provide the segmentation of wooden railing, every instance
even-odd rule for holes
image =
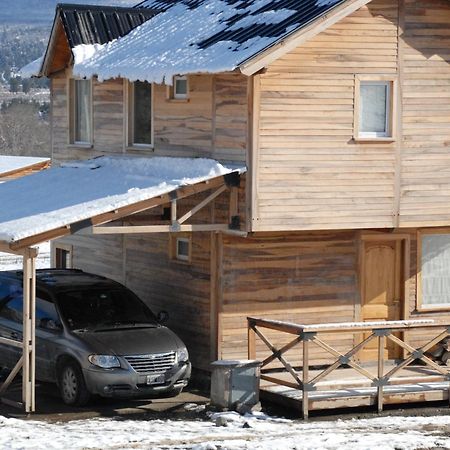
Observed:
[[[277,384],[300,390],[302,394],[302,410],[303,418],[307,418],[309,413],[309,392],[317,390],[317,383],[322,380],[340,367],[351,367],[366,379],[371,381],[372,386],[376,386],[377,408],[380,413],[383,408],[383,400],[384,388],[390,385],[393,376],[413,363],[419,361],[449,380],[449,367],[440,365],[425,354],[437,344],[450,336],[450,324],[429,320],[420,320],[381,322],[330,323],[326,324],[305,325],[248,317],[248,359],[257,359],[256,338],[260,339],[272,353],[262,361],[261,370],[261,379]],[[333,363],[329,364],[310,379],[310,349],[312,344],[318,346],[334,359]],[[357,354],[373,340],[377,341],[377,369],[375,374],[368,371],[356,358]],[[418,348],[414,348],[406,342],[405,336],[399,337],[403,332],[427,328],[427,334],[433,333],[434,337]],[[360,341],[344,354],[326,341],[326,334],[341,335],[352,335],[355,342]],[[404,358],[393,361],[393,367],[385,374],[385,364],[386,360],[385,349],[386,339],[403,349]],[[262,331],[263,328],[294,336],[291,340],[280,348],[276,347]],[[288,372],[293,377],[291,382],[268,373],[263,369],[276,360],[280,362],[284,372]],[[286,353],[298,345],[302,347],[300,368],[289,362]]]

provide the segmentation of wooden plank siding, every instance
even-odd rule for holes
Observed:
[[[353,139],[354,99],[355,74],[397,75],[398,57],[397,29],[398,7],[397,1],[375,0],[270,65],[260,77],[260,104],[258,164],[256,211],[253,215],[253,231],[264,231],[320,229],[337,229],[394,226],[396,143],[356,143]]]
[[[403,140],[400,226],[437,226],[450,224],[450,155],[449,151],[450,139],[450,3],[442,0],[405,0],[405,32],[401,43],[404,56],[403,81]]]
[[[128,146],[126,128],[126,83],[121,79],[108,80],[100,83],[94,79],[93,86],[93,147],[89,148],[69,144],[69,128],[68,87],[70,70],[52,75],[53,159],[57,161],[88,158],[106,154],[117,154],[126,153],[135,155],[150,156],[207,157],[226,162],[240,162],[245,163],[247,142],[247,78],[240,74],[208,75],[194,75],[189,77],[189,97],[186,101],[170,99],[167,86],[155,85],[153,90],[154,122],[154,149],[132,148]]]
[[[223,256],[221,282],[223,291],[219,308],[220,333],[219,342],[219,357],[226,359],[239,359],[246,358],[247,346],[247,316],[256,316],[264,318],[306,324],[326,322],[352,322],[355,318],[355,305],[359,300],[357,276],[358,243],[356,231],[347,232],[267,234],[263,233],[246,238],[223,237]],[[321,364],[330,361],[329,355],[319,348],[311,346],[311,355],[313,364]],[[267,336],[279,347],[287,342],[288,336],[282,336],[278,333],[267,332]],[[349,335],[336,346],[342,350],[352,344],[352,339]],[[297,347],[287,354],[297,363],[301,349]],[[258,339],[257,344],[258,358],[265,354],[263,344]]]

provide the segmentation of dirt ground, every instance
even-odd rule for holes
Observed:
[[[96,418],[137,419],[135,420],[152,419],[188,420],[192,418],[199,418],[199,414],[194,408],[190,410],[186,405],[206,405],[206,410],[210,410],[208,391],[191,387],[187,389],[178,396],[173,398],[134,400],[124,400],[96,398],[84,407],[70,407],[63,404],[58,394],[56,386],[48,384],[38,384],[36,391],[36,412],[30,415],[26,415],[23,411],[0,402],[0,416],[15,418],[39,420],[51,423]],[[380,416],[431,416],[450,415],[450,409],[447,401],[437,403],[426,403],[407,405],[400,407],[387,407]],[[310,421],[331,421],[339,419],[360,419],[380,417],[372,408],[353,408],[337,410],[311,412]],[[299,419],[301,412],[265,402],[262,406],[263,411],[271,416],[293,419]],[[8,392],[7,398],[20,402],[21,390],[20,383],[16,383]]]

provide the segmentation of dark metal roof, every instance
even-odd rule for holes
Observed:
[[[124,36],[137,27],[141,25],[159,12],[149,8],[134,8],[112,7],[90,5],[70,4],[57,4],[57,16],[59,15],[62,21],[71,48],[81,44],[104,44],[113,40]]]
[[[261,2],[257,0],[223,0],[224,3],[230,5],[239,12],[232,17],[224,20],[225,27],[223,31],[212,35],[197,44],[200,48],[207,48],[221,41],[232,41],[241,44],[251,39],[268,37],[276,39],[272,45],[323,15],[347,0],[270,0],[266,2]],[[192,10],[210,0],[144,0],[134,7],[140,9],[149,8],[155,11],[165,11],[177,3],[182,3]],[[289,10],[293,13],[278,22],[254,24],[244,27],[237,28],[233,25],[245,18],[259,15],[269,11],[276,11]],[[258,8],[258,2],[263,6]]]

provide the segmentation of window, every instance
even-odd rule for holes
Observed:
[[[170,255],[171,259],[176,260],[182,262],[190,262],[192,254],[192,243],[191,236],[187,233],[178,233],[170,236]]]
[[[68,269],[73,268],[72,259],[72,246],[68,245],[60,244],[53,244],[52,249],[52,266],[59,269]]]
[[[190,240],[186,238],[177,238],[176,245],[176,255],[177,259],[187,261],[189,261],[190,257]]]
[[[395,91],[395,81],[384,77],[375,78],[357,77],[355,89],[355,139],[360,140],[381,140],[385,139],[390,140],[394,139]]]
[[[153,145],[153,134],[152,89],[152,83],[137,81],[129,85],[128,100],[128,145],[132,147],[137,147],[141,146],[148,147]]]
[[[174,93],[173,97],[176,99],[186,99],[188,96],[188,81],[186,76],[175,76],[174,79]]]
[[[19,323],[22,323],[23,317],[23,292],[22,288],[19,284],[13,283],[4,283],[7,287],[8,292],[2,292],[3,297],[0,301],[0,317],[9,320]]]
[[[432,308],[450,308],[450,234],[443,232],[434,232],[432,233],[421,233],[419,236],[419,262],[418,291],[419,307],[431,309]]]
[[[70,84],[71,88],[71,93],[70,97],[71,101],[71,135],[70,140],[72,144],[91,145],[92,143],[92,87],[91,80],[86,80],[72,79]]]

